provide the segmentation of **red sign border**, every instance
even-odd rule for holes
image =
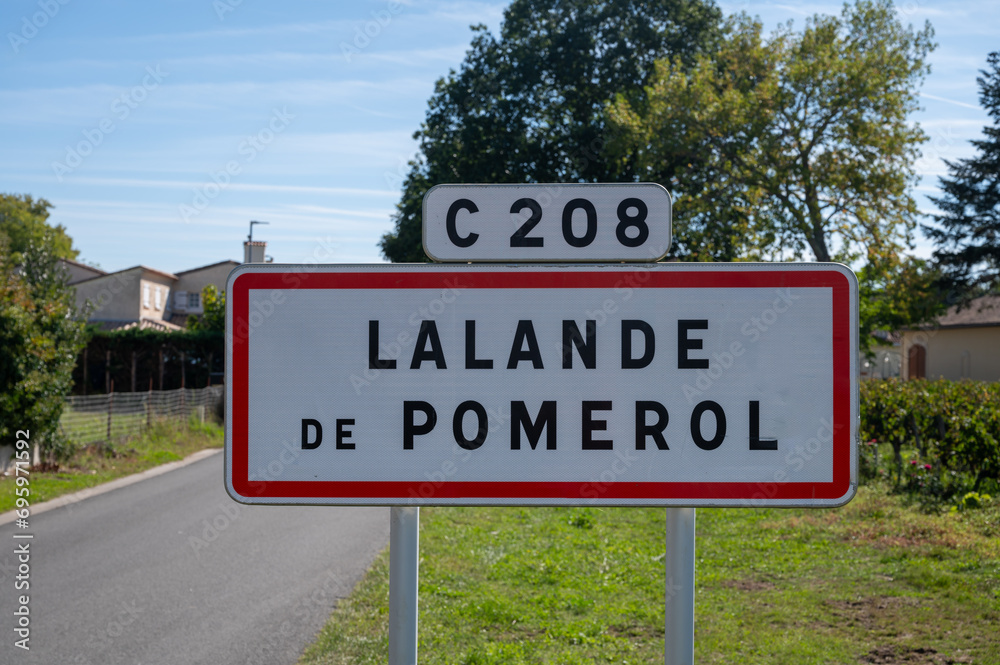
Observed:
[[[795,505],[814,503],[837,505],[852,498],[855,484],[852,472],[854,429],[852,425],[852,326],[857,324],[851,308],[852,281],[842,265],[771,268],[757,264],[734,264],[744,269],[686,269],[680,264],[659,267],[646,266],[623,270],[582,266],[583,270],[538,270],[537,266],[506,270],[491,267],[438,267],[393,269],[340,267],[294,269],[290,266],[269,266],[266,270],[241,272],[230,280],[226,339],[232,350],[227,392],[231,392],[231,416],[227,421],[227,479],[236,499],[250,503],[344,503],[358,505],[391,505],[403,503],[459,505],[463,502],[518,505],[543,502],[584,504],[603,503],[647,505],[712,505],[727,505],[741,501]],[[830,288],[832,297],[833,417],[833,472],[831,482],[621,482],[602,485],[599,499],[592,499],[591,482],[485,481],[445,481],[435,485],[432,497],[423,497],[420,493],[425,481],[258,481],[249,479],[249,292],[253,289],[444,289],[456,287],[463,289],[520,288],[524,289],[591,288],[620,288],[628,272],[641,272],[644,279],[629,281],[630,288]]]

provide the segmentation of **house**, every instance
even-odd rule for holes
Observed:
[[[69,259],[61,259],[60,261],[67,276],[70,284],[94,277],[108,274],[99,268],[82,263]]]
[[[979,297],[963,308],[952,307],[932,324],[901,331],[902,343],[902,376],[909,378],[924,378],[967,379],[983,381],[1000,381],[1000,295]]]
[[[178,330],[182,327],[171,322],[172,312],[169,306],[171,290],[178,277],[170,273],[140,265],[111,273],[107,273],[70,283],[75,289],[77,307],[81,309],[89,305],[88,322],[100,324],[105,330],[112,330],[135,327],[165,330]]]
[[[871,356],[859,351],[858,365],[861,380],[899,378],[901,369],[901,337],[898,332],[874,331],[872,334],[874,339],[871,349]]]
[[[225,291],[225,285],[230,273],[240,263],[232,260],[228,260],[176,273],[177,282],[173,285],[171,298],[172,312],[171,322],[184,327],[189,317],[203,314],[203,305],[201,298],[204,287],[210,284],[215,286],[220,293]]]
[[[202,291],[209,284],[214,285],[220,292],[224,291],[228,275],[240,263],[231,259],[175,273],[171,273],[140,265],[110,273],[75,261],[61,260],[71,285],[76,290],[76,306],[81,309],[89,304],[88,322],[100,325],[105,331],[136,327],[172,331],[183,329],[189,317],[203,314]],[[244,262],[263,262],[265,258],[266,242],[244,241]]]

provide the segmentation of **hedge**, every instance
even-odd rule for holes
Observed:
[[[133,329],[110,331],[91,330],[91,337],[85,351],[80,353],[74,373],[74,394],[94,394],[107,392],[108,384],[113,381],[115,392],[129,392],[134,381],[136,391],[145,391],[151,387],[156,390],[173,390],[181,387],[200,388],[221,382],[224,369],[224,334],[220,332],[187,330],[175,331],[144,330]],[[133,358],[135,363],[133,381]]]
[[[879,380],[862,382],[860,386],[860,435],[862,443],[862,465],[871,464],[865,453],[867,448],[877,452],[877,443],[889,444],[893,451],[896,485],[912,482],[934,485],[937,493],[947,497],[970,488],[978,492],[988,480],[995,485],[1000,479],[1000,383],[943,380]],[[903,448],[914,449],[916,456],[904,468]]]

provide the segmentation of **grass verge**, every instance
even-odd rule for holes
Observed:
[[[205,448],[221,448],[224,444],[224,431],[221,426],[210,422],[201,423],[193,419],[187,423],[172,421],[155,421],[148,430],[138,437],[120,441],[113,446],[101,445],[88,446],[77,453],[72,461],[55,471],[30,471],[30,500],[33,505],[94,486],[166,463],[176,461]],[[14,475],[0,477],[0,514],[15,508],[15,490]]]
[[[863,487],[853,502],[838,510],[698,509],[697,519],[696,663],[838,664],[845,663],[955,663],[1000,664],[1000,506],[952,514],[924,514],[879,487]],[[476,665],[508,663],[663,663],[664,517],[663,509],[428,508],[421,511],[419,662]],[[300,665],[382,663],[387,657],[388,556],[384,552],[301,658]]]

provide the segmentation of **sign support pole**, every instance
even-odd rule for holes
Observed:
[[[419,543],[419,507],[392,506],[390,510],[390,563],[389,620],[389,665],[416,665],[417,661]]]
[[[687,507],[677,508],[669,506],[666,510],[665,594],[665,665],[693,665],[694,659],[695,553],[695,508]]]

